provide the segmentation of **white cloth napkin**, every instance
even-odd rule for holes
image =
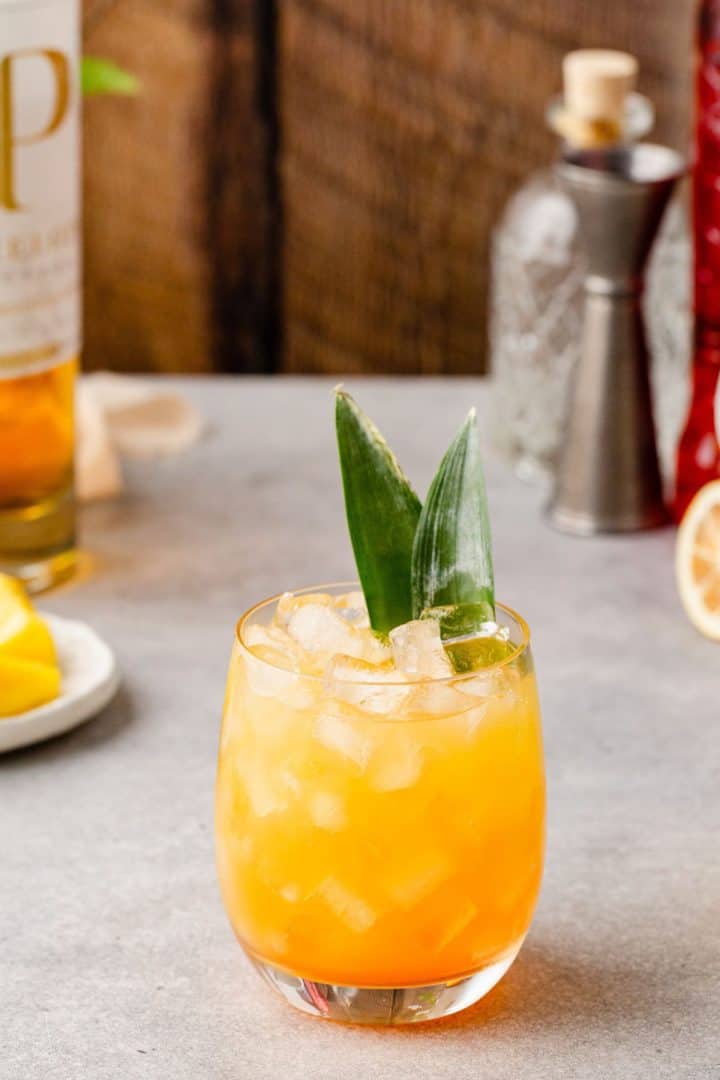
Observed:
[[[202,433],[204,420],[194,407],[182,396],[164,387],[162,377],[155,380],[139,380],[131,377],[102,372],[83,376],[79,381],[76,403],[77,432],[76,449],[76,488],[79,499],[90,500],[110,497],[122,491],[123,481],[120,460],[122,456],[145,459],[177,453],[196,442]]]

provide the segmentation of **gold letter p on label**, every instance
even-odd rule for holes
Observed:
[[[52,135],[61,125],[68,111],[70,86],[68,58],[61,52],[53,49],[26,49],[5,55],[0,62],[0,206],[7,210],[14,211],[22,208],[18,201],[15,186],[15,157],[17,148],[38,143]],[[15,131],[16,119],[14,104],[14,87],[15,65],[28,57],[39,57],[47,61],[52,70],[55,90],[54,101],[50,103],[49,118],[45,126],[36,132],[19,134]]]

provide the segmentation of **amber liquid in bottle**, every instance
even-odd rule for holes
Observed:
[[[73,481],[74,439],[74,383],[77,364],[74,358],[49,369],[16,377],[0,378],[0,568],[23,577],[31,588],[43,588],[60,580],[72,572],[75,560],[75,535]]]
[[[694,290],[695,320],[691,407],[678,450],[675,513],[679,520],[699,487],[720,476],[720,433],[716,430],[715,405],[720,369],[720,0],[705,0],[701,8],[699,31],[699,51],[697,75],[696,159],[693,174],[695,265]]]
[[[33,591],[50,586],[70,574],[75,562],[75,525],[73,487],[74,433],[73,393],[80,346],[80,177],[79,0],[0,0],[0,570],[21,577]]]

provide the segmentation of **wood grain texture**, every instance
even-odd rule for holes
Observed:
[[[642,62],[642,89],[655,99],[659,111],[658,137],[683,145],[687,115],[692,0],[640,0],[591,4],[584,0],[488,0],[279,0],[280,103],[285,234],[283,254],[286,371],[471,373],[482,370],[485,360],[489,236],[508,195],[531,169],[551,158],[555,143],[542,124],[545,101],[558,89],[561,55],[575,47],[609,45],[634,51]]]
[[[602,5],[579,0],[165,0],[87,0],[86,52],[111,57],[139,75],[143,90],[137,99],[93,99],[86,104],[86,363],[127,370],[395,372],[477,372],[485,363],[489,236],[509,194],[530,170],[551,158],[555,142],[542,123],[545,101],[559,86],[560,61],[566,50],[583,45],[611,45],[636,51],[642,64],[642,87],[658,104],[658,137],[682,146],[686,132],[692,0],[608,0]]]
[[[275,21],[273,0],[213,0],[213,51],[210,110],[205,143],[198,148],[208,154],[207,199],[208,225],[207,239],[211,270],[213,356],[216,370],[267,373],[275,368],[281,337],[277,282],[280,252],[277,157]]]
[[[148,4],[141,0],[117,0],[92,20],[86,30],[85,51],[111,57],[139,77],[142,92],[135,98],[93,98],[85,105],[85,250],[86,366],[125,370],[198,371],[211,369],[210,268],[205,239],[205,165],[200,148],[207,125],[208,76],[211,42],[201,0],[169,4]]]
[[[93,98],[85,104],[86,367],[161,371],[264,370],[272,360],[272,271],[277,245],[270,230],[266,119],[258,101],[257,4],[252,0],[172,0],[161,3],[132,0],[87,0],[85,52],[110,57],[137,75],[142,87],[137,99]]]

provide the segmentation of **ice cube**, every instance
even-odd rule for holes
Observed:
[[[257,646],[253,652],[253,657],[246,662],[247,678],[250,689],[260,697],[275,699],[292,709],[307,709],[316,703],[321,686],[304,675],[286,671],[278,667],[278,657],[274,651]]]
[[[488,700],[492,697],[496,690],[496,679],[493,672],[482,672],[471,677],[465,677],[458,680],[455,685],[458,691],[463,694],[476,699]]]
[[[450,944],[466,930],[478,914],[478,907],[466,897],[460,897],[455,912],[448,918],[441,935],[434,947],[442,950]]]
[[[357,628],[365,629],[370,627],[369,617],[363,593],[360,590],[340,595],[335,598],[335,608],[345,621]]]
[[[319,827],[331,831],[339,831],[345,826],[347,819],[343,800],[337,795],[331,792],[317,791],[311,794],[308,801],[309,813],[314,824]]]
[[[427,681],[428,682],[414,686],[412,700],[409,707],[415,712],[437,716],[449,716],[461,713],[471,707],[468,697],[461,694],[453,683]]]
[[[408,908],[424,899],[453,872],[453,866],[448,856],[440,850],[429,848],[422,848],[409,858],[396,860],[384,880],[384,886],[394,901],[402,907]]]
[[[384,792],[398,791],[412,786],[421,776],[424,760],[421,748],[410,736],[406,737],[390,738],[390,732],[388,732],[373,757],[368,770],[369,783],[376,790]]]
[[[278,894],[289,903],[297,903],[300,899],[302,894],[299,886],[293,883],[288,883],[278,889]]]
[[[288,631],[292,638],[308,652],[337,653],[349,653],[356,644],[356,636],[353,630],[337,612],[328,607],[312,603],[299,608],[289,616]]]
[[[258,817],[265,817],[273,813],[285,811],[290,803],[289,793],[281,778],[272,777],[268,772],[262,769],[254,769],[245,771],[244,780],[245,790],[254,814]]]
[[[291,614],[288,624],[288,631],[292,638],[308,653],[327,657],[340,654],[378,664],[391,659],[390,649],[368,629],[364,629],[353,626],[343,618],[340,613],[332,608],[315,604],[307,604]]]
[[[522,695],[523,678],[521,673],[510,665],[499,668],[481,669],[470,677],[459,679],[456,684],[460,692],[478,701],[488,702],[493,699],[502,699],[508,704],[515,704]]]
[[[259,696],[280,698],[294,689],[298,681],[298,676],[294,673],[285,669],[280,665],[284,657],[276,651],[265,646],[254,646],[252,658],[248,659],[246,666],[248,684],[252,692]]]
[[[350,889],[335,877],[328,877],[319,885],[318,892],[341,922],[354,932],[362,933],[370,929],[376,921],[377,915],[367,902]]]
[[[441,641],[439,623],[433,619],[413,620],[390,631],[390,638],[394,661],[397,668],[408,675],[418,678],[436,679],[448,677],[453,674],[453,668]]]
[[[481,701],[476,704],[471,706],[464,716],[465,726],[465,731],[469,739],[474,738],[475,734],[485,721],[488,714],[489,704],[487,701]]]
[[[285,592],[279,599],[276,607],[274,619],[275,624],[280,627],[287,627],[293,615],[307,605],[333,607],[334,599],[330,594],[322,593],[310,593],[298,595],[291,592]]]
[[[257,748],[253,751],[240,753],[235,762],[238,783],[245,792],[253,812],[258,818],[286,810],[297,796],[302,794],[302,785],[299,779],[287,765],[276,765],[276,748],[269,756],[265,748]]]
[[[299,777],[293,773],[291,769],[286,766],[278,770],[278,777],[280,784],[284,787],[286,791],[296,796],[300,796],[303,791],[303,784]]]
[[[358,639],[356,652],[347,655],[353,655],[367,663],[379,666],[386,664],[392,666],[392,652],[389,645],[382,641],[369,629],[357,629],[356,633]]]
[[[411,694],[403,673],[397,671],[392,664],[374,665],[347,655],[336,655],[329,662],[325,671],[325,683],[329,694],[371,714],[389,716],[400,711]]]
[[[311,680],[303,676],[305,672],[313,674],[313,663],[285,630],[273,625],[265,626],[259,625],[249,626],[244,633],[245,641],[253,656],[247,659],[246,666],[248,682],[252,691],[260,696],[276,698],[293,708],[308,708],[315,702],[317,689]]]
[[[256,623],[249,625],[243,629],[243,640],[246,646],[253,652],[257,649],[270,649],[282,655],[283,661],[281,665],[292,672],[297,669],[296,662],[299,655],[297,644],[283,628],[271,624],[267,625]]]
[[[316,718],[314,728],[315,738],[326,748],[352,762],[364,771],[373,748],[372,739],[356,721],[328,708]]]
[[[279,687],[294,684],[294,673],[297,669],[298,648],[295,642],[283,631],[276,627],[253,624],[243,630],[243,640],[253,657],[247,661],[248,680],[253,691],[263,696],[275,696]]]
[[[235,881],[239,868],[247,866],[252,861],[254,853],[252,839],[249,835],[237,836],[230,830],[223,830],[222,840],[217,847],[217,861],[221,879],[228,882]]]

